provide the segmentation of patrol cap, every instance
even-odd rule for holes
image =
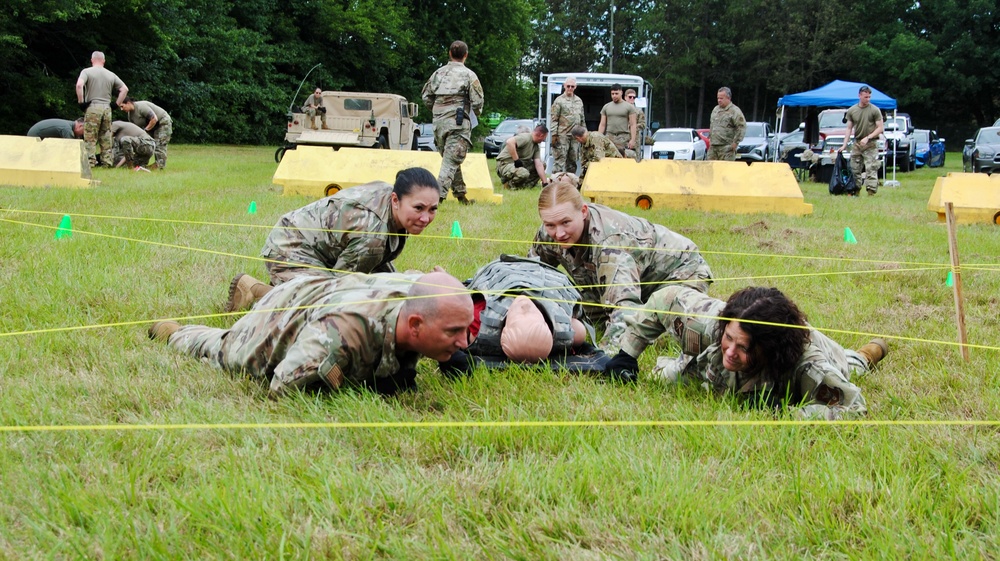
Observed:
[[[518,295],[510,306],[507,313],[504,327],[501,332],[500,340],[503,351],[510,360],[521,362],[536,362],[546,358],[552,352],[553,344],[553,334],[542,313],[528,297]]]

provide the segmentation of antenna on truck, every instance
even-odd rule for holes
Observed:
[[[317,62],[307,73],[300,83],[291,101],[288,109],[288,113],[292,113],[295,99],[297,99],[302,86],[310,74],[314,70],[322,64]]]

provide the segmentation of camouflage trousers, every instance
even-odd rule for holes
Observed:
[[[553,160],[552,174],[563,172],[577,173],[578,162],[581,154],[581,144],[570,135],[557,135],[553,134],[551,138],[551,152]]]
[[[156,166],[160,169],[164,169],[166,165],[167,151],[167,147],[172,135],[172,121],[168,120],[164,122],[159,122],[155,128],[150,133],[155,142],[155,146],[154,153]]]
[[[437,144],[439,151],[442,156],[442,161],[438,179],[442,199],[448,195],[450,189],[456,198],[466,196],[466,186],[462,173],[461,166],[465,159],[468,152],[471,148],[471,143],[462,135],[460,131],[456,130],[447,132],[441,142]]]
[[[722,161],[736,161],[736,153],[731,144],[726,145],[710,145],[706,158],[707,160]]]
[[[116,165],[124,157],[124,165],[131,167],[147,165],[151,156],[153,156],[155,145],[155,140],[132,136],[128,136],[114,141],[113,152],[113,160]]]
[[[879,161],[877,148],[874,143],[870,144],[868,149],[862,149],[856,142],[852,148],[850,159],[850,164],[859,188],[863,185],[869,194],[874,195],[878,189],[878,174],[881,166]]]
[[[109,105],[91,103],[84,114],[84,137],[89,163],[92,168],[98,166],[97,153],[97,147],[100,146],[101,161],[103,166],[110,167],[114,165],[113,158],[113,138],[111,130],[112,113]]]
[[[261,378],[268,374],[267,356],[275,344],[273,329],[277,323],[276,313],[251,313],[244,316],[229,330],[201,325],[184,325],[169,338],[169,346],[178,351],[201,360],[217,368],[233,372],[245,372],[254,378]]]
[[[627,310],[616,313],[613,319],[608,321],[604,333],[598,346],[607,352],[614,351],[619,348],[625,348],[625,334],[628,328],[637,324],[654,326],[656,319],[650,320],[648,316],[657,317],[656,310],[662,310],[674,300],[679,293],[693,293],[699,296],[691,296],[692,299],[705,298],[714,299],[707,296],[711,275],[706,266],[704,272],[700,270],[694,274],[686,277],[691,280],[681,281],[673,281],[651,294],[643,304],[643,310]],[[650,343],[662,334],[668,326],[652,327],[649,333],[651,337]],[[633,331],[641,336],[647,332],[640,329]],[[585,307],[585,312],[590,312],[593,307]],[[597,322],[597,317],[591,320]]]
[[[636,155],[637,150],[629,149],[627,147],[631,138],[631,134],[627,132],[625,133],[609,133],[606,135],[614,144],[618,148],[619,152],[623,157],[635,159],[638,161],[637,154]]]
[[[540,179],[534,166],[534,162],[525,165],[524,167],[518,168],[514,166],[513,162],[497,162],[497,173],[502,183],[506,184],[509,189],[521,189],[532,188],[536,186]]]
[[[318,118],[323,129],[328,128],[326,124],[326,113],[323,111],[319,111],[318,107],[303,107],[304,111],[310,123],[311,129],[318,129],[316,121]]]
[[[682,285],[672,285],[661,289],[651,295],[645,305],[645,309],[632,316],[628,322],[629,332],[621,341],[621,348],[631,355],[637,357],[663,334],[669,332],[685,354],[695,356],[712,344],[717,318],[725,306],[725,302],[690,287]]]

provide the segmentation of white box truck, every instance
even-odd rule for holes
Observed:
[[[575,95],[580,97],[584,105],[586,128],[591,131],[597,131],[600,121],[600,112],[604,105],[611,101],[610,89],[613,84],[620,84],[623,90],[634,89],[637,93],[636,106],[644,110],[646,117],[646,134],[651,135],[654,131],[649,130],[650,111],[648,109],[651,86],[642,77],[635,75],[598,73],[539,73],[539,93],[538,118],[549,127],[550,123],[549,115],[552,103],[563,91],[563,85],[568,77],[575,77],[577,84]],[[640,141],[644,151],[644,159],[649,157],[650,146],[647,146]],[[552,163],[546,149],[546,168],[550,171]]]

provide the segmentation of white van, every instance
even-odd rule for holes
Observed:
[[[610,89],[613,84],[620,84],[623,90],[634,89],[637,93],[636,106],[644,110],[646,117],[646,134],[650,135],[653,131],[649,130],[649,98],[652,86],[641,77],[634,75],[598,73],[539,73],[539,95],[538,116],[548,127],[550,123],[549,116],[552,103],[563,91],[563,85],[568,77],[575,77],[577,84],[575,94],[580,97],[584,105],[586,128],[591,131],[596,131],[600,122],[600,112],[604,105],[611,101]],[[640,138],[639,142],[644,148],[644,159],[649,157],[650,146],[646,146]],[[546,168],[551,169],[551,158],[546,157]]]

